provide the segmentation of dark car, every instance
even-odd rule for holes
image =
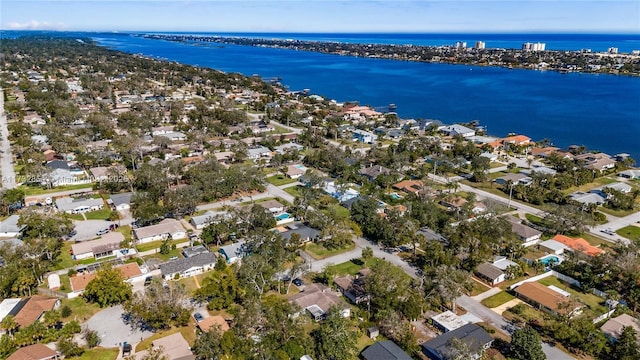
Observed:
[[[152,280],[152,276],[147,276],[145,279],[144,285],[147,286],[151,284]]]
[[[297,278],[293,280],[293,284],[297,286],[302,286],[304,283],[304,281],[298,278]]]
[[[196,322],[200,322],[205,319],[204,318],[200,313],[194,313],[194,317],[196,321]]]

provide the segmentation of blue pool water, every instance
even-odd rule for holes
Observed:
[[[397,200],[402,198],[401,196],[396,193],[392,193],[390,194],[389,194],[392,198]]]
[[[550,263],[557,264],[560,262],[559,258],[555,256],[548,256],[539,260],[546,266],[548,266]]]
[[[290,215],[289,213],[282,213],[276,216],[275,217],[276,220],[282,220],[287,219],[291,216]]]

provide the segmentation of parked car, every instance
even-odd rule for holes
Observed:
[[[111,231],[108,229],[101,229],[103,230],[99,230],[96,234],[98,236],[100,236],[108,233]]]
[[[152,276],[147,276],[145,279],[144,286],[147,286],[151,284],[152,280]]]
[[[200,322],[205,319],[204,318],[201,314],[196,312],[195,314],[194,312],[194,317],[196,321],[196,322]]]
[[[293,284],[297,286],[302,286],[304,283],[304,281],[298,278],[297,278],[293,280]]]

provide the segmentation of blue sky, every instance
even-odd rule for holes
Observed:
[[[400,0],[375,1],[371,0],[280,0],[274,1],[252,0],[185,0],[181,1],[143,0],[116,1],[102,0],[72,1],[68,0],[0,0],[0,29],[27,29],[109,31],[182,31],[255,32],[541,32],[640,33],[640,0],[624,1],[608,0],[590,1],[562,0],[477,0],[460,1]]]

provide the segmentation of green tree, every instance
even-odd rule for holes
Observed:
[[[57,344],[57,348],[64,356],[68,358],[75,357],[82,355],[85,350],[79,346],[69,337],[63,337],[58,340]]]
[[[319,360],[347,360],[356,359],[358,333],[354,330],[350,321],[343,317],[339,309],[332,307],[329,312],[326,319],[322,323],[319,328],[314,331],[312,335],[315,340],[316,346],[316,355]]]
[[[200,333],[195,342],[192,350],[197,360],[204,360],[221,359],[224,354],[225,354],[222,348],[222,333],[217,327],[206,332]]]
[[[88,328],[86,328],[84,332],[83,336],[86,341],[89,348],[93,348],[99,345],[101,341],[100,337],[97,331],[92,330]]]
[[[510,351],[511,357],[517,360],[545,360],[546,356],[542,350],[541,339],[538,333],[531,326],[527,325],[528,326],[515,330],[512,336]]]
[[[623,329],[621,334],[617,340],[613,343],[611,353],[613,359],[622,360],[632,360],[640,358],[640,344],[638,343],[636,330],[629,326],[625,326]]]
[[[130,300],[124,303],[125,310],[130,313],[134,322],[142,323],[155,330],[168,328],[172,326],[184,326],[190,321],[190,308],[184,306],[186,298],[186,291],[183,284],[175,283],[166,289],[159,280],[154,280],[146,288],[144,293],[136,292]]]
[[[0,358],[6,359],[7,358],[17,349],[17,346],[13,339],[7,334],[3,334],[0,338]]]
[[[372,258],[373,256],[373,250],[372,248],[367,246],[363,249],[362,250],[362,257],[365,261],[365,262]]]
[[[14,331],[18,328],[18,324],[16,323],[14,315],[7,315],[0,323],[0,327],[4,330],[10,335],[8,336],[12,336]]]
[[[131,285],[125,282],[123,279],[121,271],[116,268],[106,267],[99,270],[98,271],[95,278],[88,283],[83,294],[84,298],[88,301],[96,303],[100,305],[100,308],[122,303],[128,300],[132,297],[132,292]]]
[[[365,279],[365,290],[371,297],[370,303],[372,312],[377,316],[384,316],[390,311],[398,309],[410,283],[409,278],[402,269],[386,261],[378,261],[372,265],[370,274]]]
[[[220,310],[227,308],[235,302],[239,294],[239,285],[236,275],[231,266],[225,266],[225,268],[221,270],[215,270],[202,281],[202,286],[195,293],[195,298],[201,301],[208,301],[208,308],[211,310]]]

